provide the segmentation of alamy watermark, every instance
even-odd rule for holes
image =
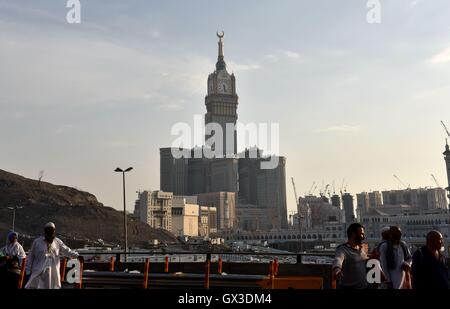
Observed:
[[[379,0],[368,0],[366,5],[369,10],[367,13],[366,18],[367,23],[372,24],[380,24],[381,22],[381,4]]]
[[[81,275],[81,270],[80,261],[77,259],[70,259],[67,263],[67,268],[70,270],[67,272],[66,279],[67,283],[71,284],[76,283],[80,283]]]
[[[77,23],[77,24],[81,23],[81,4],[80,0],[68,0],[65,7],[71,9],[67,12],[66,17],[66,21],[70,24],[72,24]]]
[[[279,123],[251,123],[245,124],[238,122],[221,124],[214,122],[208,123],[203,127],[204,121],[202,115],[194,115],[194,123],[193,127],[187,123],[183,122],[179,122],[174,124],[171,129],[171,135],[177,136],[171,144],[171,148],[172,156],[177,159],[184,158],[205,158],[209,159],[222,158],[235,158],[237,149],[247,149],[239,157],[258,158],[262,155],[259,149],[264,150],[271,154],[261,161],[261,169],[273,169],[277,167],[279,162]],[[190,145],[202,145],[206,136],[205,146],[190,149]]]

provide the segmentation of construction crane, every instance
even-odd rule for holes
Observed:
[[[442,120],[441,123],[445,130],[449,138],[450,138],[450,133],[445,124]]]
[[[308,192],[309,195],[313,194],[312,193],[313,188],[316,183],[314,180],[313,183],[309,191]]]
[[[327,184],[325,187],[324,191],[324,195],[326,193],[328,188],[330,187],[330,184]]]
[[[294,179],[295,178],[291,177],[293,187],[295,198],[296,203],[297,207],[298,210],[299,201],[297,193],[295,184]]]
[[[411,188],[410,187],[410,185],[406,186],[404,182],[400,180],[400,178],[394,174],[393,176],[398,180],[401,185],[402,185],[407,189]]]
[[[436,178],[433,173],[432,175],[431,173],[431,175],[434,181],[438,188],[440,188],[441,187]]]
[[[312,190],[311,193],[312,196],[317,188],[318,184],[316,184]]]

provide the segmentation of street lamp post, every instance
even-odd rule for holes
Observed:
[[[21,209],[24,207],[20,206],[17,206],[17,205],[13,207],[8,207],[8,209],[13,210],[13,215],[12,226],[12,230],[15,231],[15,214],[17,209]]]
[[[115,172],[121,172],[123,176],[123,194],[124,214],[124,248],[125,252],[124,261],[127,262],[127,252],[128,248],[127,233],[127,221],[126,206],[126,202],[125,183],[125,173],[130,171],[134,168],[130,167],[125,170],[120,169],[122,168],[117,167],[115,170]]]

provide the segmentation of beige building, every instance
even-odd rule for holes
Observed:
[[[199,206],[195,200],[190,199],[183,196],[173,196],[172,213],[172,233],[178,236],[199,236]]]
[[[138,199],[135,205],[135,213],[137,212],[139,215],[139,219],[154,228],[161,228],[170,231],[172,230],[172,207],[173,195],[171,192],[155,191],[144,191],[138,193]]]
[[[199,227],[199,236],[204,236],[208,237],[212,234],[218,233],[217,232],[217,211],[216,207],[203,206],[199,206],[199,219],[198,223]]]

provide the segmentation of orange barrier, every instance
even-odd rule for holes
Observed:
[[[25,270],[27,259],[26,257],[22,259],[21,271],[20,278],[18,284],[18,289],[22,289],[23,284],[25,275]]]
[[[169,271],[169,257],[167,256],[165,256],[165,265],[164,272],[168,273]]]
[[[112,256],[110,259],[109,271],[112,272],[114,272],[114,268],[115,258]]]
[[[307,276],[303,277],[299,276],[288,276],[286,277],[268,278],[259,282],[258,284],[265,289],[323,289],[324,281],[322,277]]]
[[[65,281],[65,276],[67,264],[67,258],[63,258],[63,259],[60,269],[60,277],[61,283]]]
[[[210,260],[207,260],[205,266],[205,289],[209,289],[210,285]]]
[[[146,289],[148,288],[148,278],[149,272],[150,262],[149,258],[146,258],[145,263],[144,273],[144,277],[143,288]]]
[[[336,277],[333,270],[332,269],[331,280],[331,289],[336,289],[337,284],[336,281]]]
[[[222,260],[219,256],[218,263],[218,274],[222,274],[222,268],[223,264],[222,266],[223,262]]]
[[[79,289],[82,289],[83,280],[84,264],[84,260],[79,258],[80,268],[79,281],[80,279],[79,285]]]
[[[274,262],[272,261],[270,261],[269,267],[269,271],[270,287],[272,289],[274,289]]]

